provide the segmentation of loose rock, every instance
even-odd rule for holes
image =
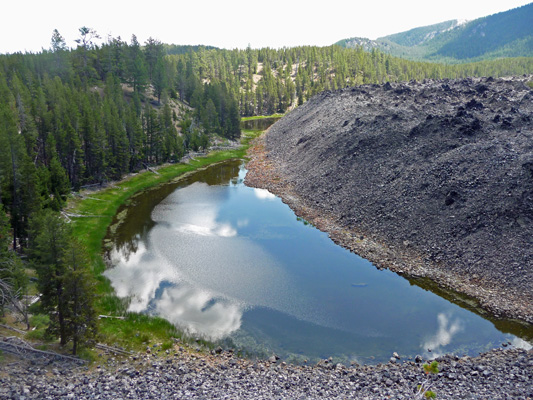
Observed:
[[[282,367],[273,365],[268,361],[251,362],[245,359],[234,358],[228,359],[224,354],[214,355],[184,353],[177,359],[168,356],[170,363],[164,362],[162,357],[148,356],[146,361],[128,359],[126,365],[118,362],[111,364],[107,363],[99,369],[91,368],[87,371],[68,364],[38,365],[20,360],[3,362],[0,366],[0,399],[49,399],[64,398],[87,399],[170,399],[176,398],[199,399],[366,399],[412,399],[415,388],[426,378],[421,365],[411,362],[388,364],[373,366],[340,367],[328,369],[287,364]],[[527,399],[533,395],[533,378],[530,373],[533,362],[533,352],[519,349],[493,350],[476,358],[465,358],[457,361],[448,356],[437,359],[440,368],[451,372],[430,377],[433,389],[439,399]],[[59,373],[53,374],[54,369]]]

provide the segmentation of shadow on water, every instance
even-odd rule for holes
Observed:
[[[497,318],[486,310],[481,307],[477,299],[455,291],[441,287],[435,282],[427,278],[404,276],[410,283],[435,294],[457,305],[462,308],[474,313],[491,322],[500,332],[512,334],[530,342],[533,341],[533,325],[525,322],[514,319]]]
[[[241,121],[241,128],[245,130],[264,131],[281,118],[282,117],[266,117],[268,118],[263,118],[248,120]]]

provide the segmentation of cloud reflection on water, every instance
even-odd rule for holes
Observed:
[[[135,312],[155,311],[160,316],[181,327],[190,334],[199,335],[209,340],[215,340],[223,338],[240,328],[244,307],[236,302],[216,297],[206,290],[191,287],[182,282],[175,269],[166,264],[162,259],[152,257],[142,241],[137,251],[126,255],[115,249],[111,254],[111,259],[115,267],[106,271],[105,275],[111,282],[118,296],[130,300],[128,311]]]
[[[451,318],[452,317],[440,312],[437,317],[439,327],[437,333],[425,340],[421,347],[424,349],[428,349],[432,351],[432,357],[435,358],[447,353],[440,348],[450,344],[454,335],[461,331],[463,328],[461,321],[456,318],[452,323]]]
[[[465,349],[471,353],[481,346],[477,343],[470,349],[471,337],[483,344],[512,338],[500,334],[477,317],[472,318],[468,312],[416,287],[386,271],[378,271],[368,263],[356,260],[345,250],[337,249],[327,237],[310,229],[302,230],[293,213],[269,192],[245,187],[235,190],[242,180],[240,171],[239,178],[227,186],[215,186],[212,179],[208,184],[199,182],[177,189],[151,210],[150,219],[141,231],[136,231],[131,243],[115,242],[116,247],[112,254],[114,268],[105,272],[119,296],[131,298],[129,311],[155,313],[193,335],[215,340],[231,334],[243,326],[242,332],[233,335],[232,340],[241,342],[245,347],[255,340],[264,341],[278,352],[310,353],[328,357],[334,349],[345,354],[357,354],[364,360],[365,355],[388,355],[394,350],[414,355],[420,352],[420,347],[433,349],[427,356]],[[369,282],[368,287],[359,290],[352,282]],[[127,218],[139,218],[133,210]],[[311,338],[310,342],[299,341],[303,336]],[[515,346],[525,345],[518,341]]]
[[[126,253],[115,249],[110,253],[111,262],[115,267],[107,270],[104,274],[111,282],[118,297],[130,299],[128,311],[137,312],[142,312],[146,310],[150,301],[154,298],[161,281],[164,279],[171,280],[176,278],[170,274],[171,269],[152,256],[143,242],[140,242],[136,252]]]
[[[168,223],[179,233],[203,236],[233,237],[238,235],[237,229],[232,224],[227,221],[218,221],[219,210],[217,199],[221,197],[220,190],[216,188],[208,189],[206,185],[196,184],[172,194],[153,210],[152,217],[157,224]],[[207,191],[213,196],[210,198],[199,198],[199,193],[203,191]],[[196,200],[191,201],[187,195],[183,196],[181,192],[190,192],[190,197]],[[172,204],[178,205],[181,212],[176,213]]]
[[[153,209],[152,217],[156,224],[149,233],[151,252],[179,273],[181,278],[192,286],[244,303],[251,307],[256,306],[270,307],[283,312],[303,318],[316,312],[311,299],[296,288],[295,283],[278,260],[278,255],[265,248],[264,244],[250,237],[250,230],[260,230],[261,239],[265,239],[267,230],[260,224],[250,229],[250,217],[241,209],[246,203],[236,201],[232,207],[228,207],[224,200],[228,197],[236,199],[235,191],[222,186],[209,186],[202,184],[195,184],[183,188],[173,193]],[[276,198],[265,190],[253,190],[265,199]]]
[[[148,233],[135,253],[126,254],[116,249],[112,252],[112,264],[116,266],[106,273],[120,297],[131,298],[130,310],[137,312],[154,312],[194,333],[217,338],[230,333],[239,327],[244,303],[248,307],[260,306],[269,307],[304,320],[317,322],[318,316],[325,325],[329,318],[312,296],[301,293],[276,257],[246,235],[240,235],[238,231],[249,228],[250,219],[239,214],[222,216],[219,199],[226,197],[220,193],[225,188],[198,184],[194,184],[173,193],[152,210],[152,219],[156,223]],[[267,199],[272,196],[268,191],[258,190],[259,195]],[[210,293],[211,299],[206,298],[206,293]],[[169,290],[167,284],[174,285]]]
[[[254,195],[259,199],[264,200],[275,200],[276,198],[276,196],[265,189],[255,188],[252,190],[254,191]]]
[[[533,349],[533,345],[522,339],[517,337],[513,337],[511,341],[511,345],[514,347],[526,350],[527,351]]]
[[[237,230],[228,223],[223,223],[221,224],[214,224],[210,226],[205,226],[190,224],[183,224],[177,227],[176,230],[181,233],[192,234],[203,236],[212,236],[229,237],[233,237],[237,235]]]
[[[213,340],[222,339],[240,328],[243,308],[236,304],[221,299],[215,300],[211,294],[206,291],[190,287],[182,287],[174,286],[169,288],[165,288],[160,299],[157,300],[155,307],[157,314],[168,320],[178,326],[184,327],[189,334],[196,335]]]

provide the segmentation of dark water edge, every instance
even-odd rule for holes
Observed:
[[[480,306],[478,300],[465,294],[449,289],[443,288],[429,278],[404,276],[410,283],[435,294],[444,299],[489,321],[501,332],[511,334],[521,338],[529,342],[533,342],[533,325],[521,320],[506,318],[500,318],[496,317]]]
[[[281,118],[282,117],[275,117],[270,117],[254,119],[241,121],[241,129],[247,130],[264,131]]]

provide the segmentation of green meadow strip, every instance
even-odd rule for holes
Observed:
[[[243,117],[242,116],[241,121],[247,121],[263,119],[274,118],[280,118],[284,116],[286,114],[271,114],[273,115],[263,116],[259,116]]]
[[[93,269],[97,282],[98,301],[96,306],[99,313],[110,318],[101,318],[99,324],[100,340],[109,344],[135,350],[139,350],[150,344],[156,343],[169,345],[173,338],[182,338],[183,334],[167,321],[161,318],[127,312],[128,301],[117,297],[109,281],[103,276],[106,266],[103,257],[103,242],[109,227],[118,209],[137,193],[170,181],[183,175],[226,160],[245,158],[250,140],[257,136],[258,132],[243,130],[240,149],[219,151],[192,160],[187,164],[178,164],[166,165],[157,169],[157,173],[146,171],[135,174],[106,188],[92,192],[88,191],[71,199],[65,211],[71,220],[74,233],[86,247],[94,265]]]

